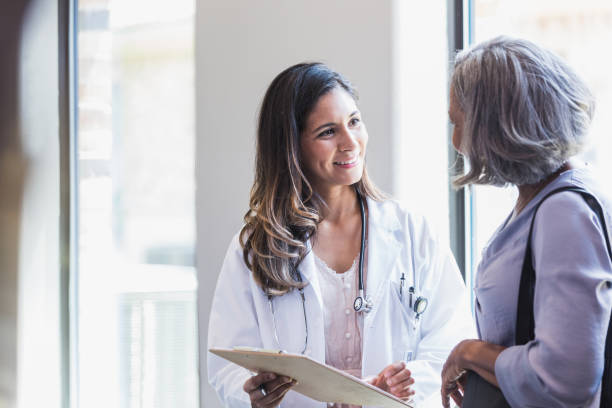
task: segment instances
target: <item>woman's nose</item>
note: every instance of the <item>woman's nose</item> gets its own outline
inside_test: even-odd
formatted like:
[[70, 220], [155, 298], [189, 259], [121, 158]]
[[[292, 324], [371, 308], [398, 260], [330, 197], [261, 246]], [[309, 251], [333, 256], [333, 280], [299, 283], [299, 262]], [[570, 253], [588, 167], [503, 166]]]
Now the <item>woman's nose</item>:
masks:
[[344, 151], [350, 151], [355, 149], [358, 144], [357, 139], [357, 135], [353, 134], [352, 130], [345, 126], [340, 129], [339, 150]]

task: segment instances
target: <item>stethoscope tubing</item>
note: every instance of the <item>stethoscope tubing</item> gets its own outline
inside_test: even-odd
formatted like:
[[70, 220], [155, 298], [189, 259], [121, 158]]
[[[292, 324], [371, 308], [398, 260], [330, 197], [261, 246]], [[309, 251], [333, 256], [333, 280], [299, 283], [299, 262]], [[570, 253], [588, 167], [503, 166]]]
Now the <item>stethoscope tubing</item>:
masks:
[[361, 294], [364, 289], [363, 280], [363, 265], [365, 249], [366, 222], [365, 210], [364, 206], [363, 199], [360, 193], [356, 190], [357, 195], [360, 208], [361, 222], [361, 240], [360, 244], [359, 265], [359, 279], [358, 288]]

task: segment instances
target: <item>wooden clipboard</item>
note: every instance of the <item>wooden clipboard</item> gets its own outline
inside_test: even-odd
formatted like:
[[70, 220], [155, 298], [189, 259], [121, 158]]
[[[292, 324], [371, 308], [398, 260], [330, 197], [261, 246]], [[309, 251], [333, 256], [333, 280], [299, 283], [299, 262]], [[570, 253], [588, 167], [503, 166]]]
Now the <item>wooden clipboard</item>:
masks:
[[345, 372], [318, 362], [304, 355], [294, 354], [271, 350], [261, 350], [245, 347], [237, 347], [232, 349], [213, 348], [209, 349], [210, 352], [254, 372], [272, 372], [295, 379], [298, 383], [291, 389], [310, 398], [323, 402], [341, 403], [372, 406], [387, 408], [413, 408], [410, 404]]

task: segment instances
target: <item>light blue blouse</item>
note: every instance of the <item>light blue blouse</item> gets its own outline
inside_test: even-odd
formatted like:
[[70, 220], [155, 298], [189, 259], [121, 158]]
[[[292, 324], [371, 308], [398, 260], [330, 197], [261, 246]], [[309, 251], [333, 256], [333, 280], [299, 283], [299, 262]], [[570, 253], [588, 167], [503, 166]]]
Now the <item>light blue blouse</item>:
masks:
[[496, 360], [495, 373], [502, 392], [512, 407], [598, 407], [603, 364], [605, 338], [612, 307], [612, 290], [607, 286], [612, 280], [612, 265], [606, 249], [600, 221], [581, 196], [573, 192], [563, 192], [549, 197], [538, 210], [534, 226], [532, 241], [533, 266], [536, 271], [536, 282], [534, 303], [535, 329], [535, 340], [521, 346], [514, 346], [518, 290], [528, 231], [536, 203], [549, 192], [561, 186], [573, 185], [583, 187], [597, 196], [604, 207], [608, 229], [611, 224], [612, 203], [604, 198], [586, 169], [573, 169], [565, 172], [547, 186], [513, 219], [509, 216], [494, 234], [485, 248], [478, 269], [475, 284], [475, 314], [480, 339], [507, 347]]

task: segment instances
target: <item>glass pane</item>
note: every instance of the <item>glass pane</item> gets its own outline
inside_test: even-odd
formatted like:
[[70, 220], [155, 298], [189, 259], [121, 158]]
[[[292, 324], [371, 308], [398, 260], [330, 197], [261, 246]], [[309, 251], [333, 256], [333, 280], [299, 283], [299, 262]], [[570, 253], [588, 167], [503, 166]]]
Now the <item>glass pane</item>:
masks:
[[[414, 20], [415, 2], [398, 1], [393, 3], [393, 18], [396, 30], [393, 35], [394, 58], [391, 65], [396, 74], [391, 80], [393, 84], [392, 97], [391, 149], [392, 155], [390, 159], [393, 164], [392, 187], [393, 197], [404, 203], [411, 211], [425, 215], [440, 237], [448, 243], [450, 237], [449, 216], [449, 186], [448, 131], [447, 123], [439, 119], [447, 116], [448, 80], [448, 45], [446, 11], [446, 2], [421, 2], [417, 8], [421, 18]], [[415, 64], [415, 55], [427, 64]], [[376, 136], [371, 133], [371, 145], [375, 145]], [[415, 38], [426, 38], [426, 41], [415, 41]], [[384, 180], [374, 180], [380, 183]]]
[[[612, 55], [607, 51], [612, 41], [612, 3], [608, 0], [539, 0], [535, 2], [526, 0], [474, 0], [475, 21], [474, 31], [476, 43], [502, 34], [525, 38], [535, 42], [554, 51], [568, 62], [586, 82], [596, 97], [596, 111], [590, 132], [592, 145], [581, 157], [594, 168], [594, 173], [603, 179], [603, 175], [612, 173], [612, 161], [604, 159], [612, 153], [612, 139], [606, 137], [612, 129], [612, 116], [605, 113], [612, 111], [612, 78], [609, 74], [609, 67], [612, 62]], [[476, 253], [478, 257], [493, 231], [510, 212], [518, 193], [512, 189], [498, 189], [490, 187], [476, 187], [474, 198], [476, 221]]]
[[76, 315], [76, 333], [78, 356], [76, 361], [78, 406], [87, 408], [198, 407], [197, 333], [196, 320], [194, 250], [195, 245], [194, 114], [194, 0], [79, 0], [78, 5], [78, 179], [78, 262]]

